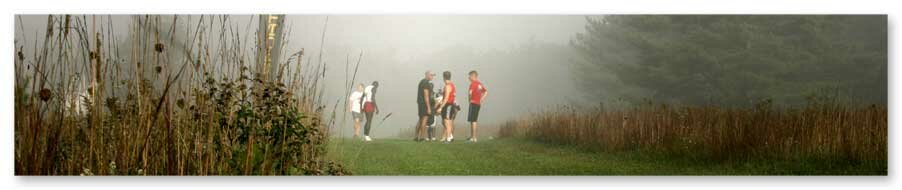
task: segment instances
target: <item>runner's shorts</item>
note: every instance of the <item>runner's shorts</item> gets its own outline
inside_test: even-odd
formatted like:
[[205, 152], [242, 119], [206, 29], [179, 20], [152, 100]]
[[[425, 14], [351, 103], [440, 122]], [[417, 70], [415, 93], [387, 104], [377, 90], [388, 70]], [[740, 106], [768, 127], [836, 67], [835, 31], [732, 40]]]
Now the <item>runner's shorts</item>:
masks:
[[451, 104], [447, 104], [443, 107], [442, 112], [442, 118], [452, 120], [456, 118], [457, 109], [456, 111], [455, 109], [455, 105]]
[[429, 116], [428, 112], [427, 114], [427, 109], [429, 109], [426, 105], [425, 103], [417, 103], [418, 109], [418, 116], [421, 117], [425, 116]]
[[364, 105], [364, 110], [362, 111], [369, 113], [375, 112], [375, 104], [371, 102], [365, 102]]
[[481, 105], [477, 104], [470, 103], [468, 117], [468, 122], [476, 122], [478, 119], [479, 112]]

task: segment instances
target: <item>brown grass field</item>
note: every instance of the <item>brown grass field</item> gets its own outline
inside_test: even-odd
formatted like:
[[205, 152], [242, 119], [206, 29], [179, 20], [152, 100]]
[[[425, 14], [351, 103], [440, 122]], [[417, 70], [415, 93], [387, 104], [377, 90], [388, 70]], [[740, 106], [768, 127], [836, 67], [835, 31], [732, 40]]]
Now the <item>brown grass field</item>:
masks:
[[713, 106], [685, 106], [679, 107], [649, 104], [637, 108], [615, 111], [608, 111], [601, 109], [581, 110], [569, 107], [539, 113], [506, 123], [499, 132], [501, 137], [521, 137], [546, 143], [574, 145], [601, 152], [625, 152], [632, 151], [701, 163], [722, 163], [751, 161], [770, 162], [786, 162], [796, 165], [815, 163], [810, 166], [801, 166], [801, 174], [854, 174], [887, 175], [887, 107], [874, 105], [858, 107], [845, 106], [827, 101], [815, 101], [801, 108], [774, 108], [769, 101], [765, 101], [752, 108], [728, 108]]

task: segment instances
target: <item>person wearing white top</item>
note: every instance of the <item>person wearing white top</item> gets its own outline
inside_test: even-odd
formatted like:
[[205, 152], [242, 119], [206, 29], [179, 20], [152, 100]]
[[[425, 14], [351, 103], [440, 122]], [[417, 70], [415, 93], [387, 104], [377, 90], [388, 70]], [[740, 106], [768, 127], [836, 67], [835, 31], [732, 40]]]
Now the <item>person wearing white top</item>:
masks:
[[352, 117], [354, 121], [354, 138], [359, 137], [361, 125], [363, 119], [363, 115], [361, 112], [361, 103], [363, 95], [363, 91], [364, 87], [363, 84], [358, 84], [358, 85], [355, 91], [351, 93], [349, 97], [349, 101], [348, 110], [352, 113]]
[[[428, 129], [427, 127], [428, 133], [428, 140], [433, 141], [437, 140], [436, 139], [435, 131], [436, 121], [437, 114], [433, 114], [429, 117], [428, 122]], [[434, 93], [434, 98], [433, 102], [442, 102], [443, 100], [442, 96], [443, 92], [440, 90], [436, 93]], [[432, 109], [431, 107], [433, 113], [436, 113], [434, 106]]]
[[376, 100], [376, 96], [379, 85], [378, 81], [374, 81], [371, 85], [364, 88], [363, 97], [363, 109], [364, 115], [367, 120], [364, 126], [364, 141], [370, 141], [372, 140], [369, 135], [370, 134], [371, 126], [373, 119], [373, 115], [379, 113], [379, 109]]

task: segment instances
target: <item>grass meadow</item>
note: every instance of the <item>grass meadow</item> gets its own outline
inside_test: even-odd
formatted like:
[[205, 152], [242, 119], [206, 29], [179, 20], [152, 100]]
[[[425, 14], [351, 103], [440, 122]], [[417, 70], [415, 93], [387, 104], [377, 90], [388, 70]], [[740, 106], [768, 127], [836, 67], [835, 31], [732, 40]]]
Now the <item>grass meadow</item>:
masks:
[[749, 172], [763, 174], [840, 175], [887, 175], [887, 145], [888, 129], [887, 107], [874, 105], [862, 106], [852, 106], [824, 100], [817, 101], [813, 100], [806, 106], [795, 108], [777, 108], [766, 100], [751, 108], [730, 108], [714, 106], [673, 106], [649, 103], [639, 107], [622, 110], [606, 110], [600, 107], [592, 109], [579, 109], [571, 107], [563, 107], [534, 114], [504, 124], [499, 132], [501, 137], [523, 139], [550, 144], [572, 146], [601, 154], [634, 153], [661, 160], [674, 160], [691, 163], [719, 165], [760, 165], [763, 170]]

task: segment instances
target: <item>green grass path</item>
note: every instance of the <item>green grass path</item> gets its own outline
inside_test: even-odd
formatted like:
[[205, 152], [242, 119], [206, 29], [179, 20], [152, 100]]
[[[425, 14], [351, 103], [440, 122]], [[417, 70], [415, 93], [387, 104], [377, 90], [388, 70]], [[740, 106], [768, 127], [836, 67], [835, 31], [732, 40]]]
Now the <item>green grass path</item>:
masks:
[[377, 139], [371, 142], [362, 142], [358, 140], [342, 139], [333, 139], [328, 150], [328, 158], [339, 161], [355, 175], [688, 175], [710, 175], [743, 174], [744, 172], [722, 166], [695, 166], [668, 161], [659, 161], [652, 159], [642, 159], [628, 153], [618, 154], [593, 153], [566, 146], [549, 145], [522, 140], [511, 139], [497, 140], [486, 140], [475, 143], [457, 141], [450, 144], [444, 144], [437, 142], [417, 142], [407, 139]]

